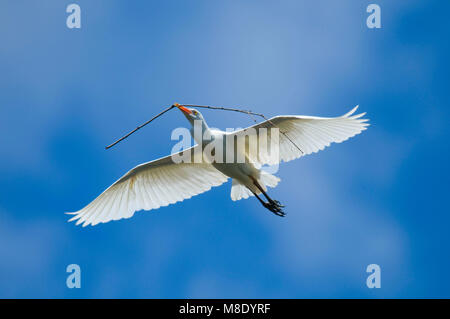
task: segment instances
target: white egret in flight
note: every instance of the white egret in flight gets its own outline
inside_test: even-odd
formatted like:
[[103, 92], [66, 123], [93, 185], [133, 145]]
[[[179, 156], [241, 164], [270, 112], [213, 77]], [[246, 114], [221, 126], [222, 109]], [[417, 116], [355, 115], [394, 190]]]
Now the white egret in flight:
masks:
[[[268, 196], [266, 187], [275, 187], [281, 179], [260, 169], [263, 164], [272, 165], [292, 160], [322, 150], [333, 142], [339, 143], [362, 132], [368, 126], [367, 119], [362, 119], [365, 113], [354, 115], [358, 105], [343, 116], [331, 118], [308, 116], [285, 115], [277, 116], [243, 130], [228, 132], [210, 129], [203, 116], [198, 110], [175, 104], [192, 125], [191, 133], [198, 144], [181, 152], [139, 165], [128, 172], [83, 209], [73, 213], [74, 217], [69, 220], [87, 226], [132, 217], [136, 211], [155, 209], [175, 203], [207, 191], [226, 182], [228, 178], [232, 178], [231, 199], [234, 201], [253, 196], [266, 208], [278, 216], [285, 216], [282, 205]], [[203, 154], [204, 141], [198, 139], [193, 132], [194, 123], [200, 124], [201, 136], [208, 135], [214, 140], [226, 140], [226, 138], [237, 136], [245, 130], [255, 129], [257, 135], [263, 131], [267, 134], [268, 139], [274, 138], [271, 128], [277, 127], [282, 134], [278, 136], [278, 150], [276, 158], [272, 156], [266, 156], [268, 144], [257, 141], [256, 154], [251, 154], [249, 145], [243, 148], [233, 148], [235, 158], [241, 155], [246, 162], [224, 162], [212, 161]], [[187, 155], [192, 158], [199, 154], [198, 160], [174, 162], [174, 157]], [[225, 153], [231, 151], [225, 146]], [[246, 143], [252, 139], [245, 139]]]

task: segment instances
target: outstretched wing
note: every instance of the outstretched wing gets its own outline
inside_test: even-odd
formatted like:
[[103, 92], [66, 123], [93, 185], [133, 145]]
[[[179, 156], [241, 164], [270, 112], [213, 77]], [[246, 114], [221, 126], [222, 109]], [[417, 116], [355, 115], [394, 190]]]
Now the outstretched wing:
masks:
[[[252, 147], [247, 144], [252, 140], [246, 137], [246, 152], [250, 161], [262, 165], [266, 164], [270, 165], [274, 165], [283, 161], [287, 162], [305, 155], [313, 153], [322, 150], [333, 142], [338, 143], [342, 142], [362, 132], [370, 124], [366, 123], [369, 119], [362, 119], [365, 113], [353, 115], [359, 106], [357, 106], [343, 116], [331, 118], [307, 116], [302, 116], [286, 115], [273, 117], [267, 121], [260, 123], [239, 131], [233, 132], [234, 135], [245, 134], [249, 131], [256, 132], [255, 134], [259, 135], [260, 129], [267, 129], [267, 135], [266, 142], [262, 143], [260, 139], [257, 140], [257, 146], [256, 151], [251, 152]], [[272, 134], [271, 128], [279, 128], [279, 132], [278, 136], [279, 140], [279, 154], [275, 157], [270, 146], [272, 138], [276, 140]]]
[[77, 220], [76, 225], [83, 223], [83, 227], [92, 224], [105, 223], [109, 221], [132, 217], [136, 211], [156, 209], [194, 196], [209, 190], [214, 186], [218, 186], [227, 181], [228, 177], [200, 158], [200, 163], [194, 162], [193, 155], [201, 151], [199, 145], [175, 154], [183, 157], [187, 154], [193, 158], [190, 163], [183, 162], [176, 164], [171, 155], [136, 166], [107, 189], [88, 205], [79, 211], [70, 214], [76, 215], [68, 221]]

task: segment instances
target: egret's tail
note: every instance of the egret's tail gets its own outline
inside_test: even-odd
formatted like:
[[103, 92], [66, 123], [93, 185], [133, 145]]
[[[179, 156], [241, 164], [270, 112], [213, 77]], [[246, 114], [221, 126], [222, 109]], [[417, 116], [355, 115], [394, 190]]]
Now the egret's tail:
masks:
[[260, 179], [260, 183], [263, 188], [266, 188], [263, 186], [268, 186], [272, 188], [276, 187], [279, 182], [280, 182], [280, 178], [279, 178], [276, 176], [271, 174], [264, 171], [261, 171]]
[[[232, 181], [231, 196], [231, 200], [235, 201], [248, 198], [254, 195], [251, 190], [237, 180], [233, 179]], [[260, 177], [258, 181], [262, 188], [266, 191], [268, 187], [275, 187], [281, 179], [271, 174], [264, 171], [261, 171]], [[261, 192], [257, 191], [258, 195]]]

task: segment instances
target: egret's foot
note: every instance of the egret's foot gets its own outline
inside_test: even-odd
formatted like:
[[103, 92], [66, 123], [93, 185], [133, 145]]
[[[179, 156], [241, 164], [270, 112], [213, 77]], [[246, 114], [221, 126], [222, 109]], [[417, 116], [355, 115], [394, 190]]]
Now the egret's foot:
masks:
[[272, 212], [276, 215], [282, 217], [283, 217], [286, 215], [281, 208], [285, 206], [279, 204], [279, 202], [275, 201], [271, 201], [273, 202], [263, 203], [264, 207], [271, 211]]
[[285, 207], [285, 205], [283, 205], [278, 201], [276, 200], [272, 200], [272, 201], [274, 204], [275, 205], [279, 207]]

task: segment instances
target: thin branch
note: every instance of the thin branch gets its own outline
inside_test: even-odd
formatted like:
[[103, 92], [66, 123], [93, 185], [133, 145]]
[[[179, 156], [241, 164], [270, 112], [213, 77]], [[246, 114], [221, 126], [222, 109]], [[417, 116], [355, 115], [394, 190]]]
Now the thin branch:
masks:
[[105, 149], [108, 149], [112, 147], [129, 136], [135, 132], [148, 124], [163, 114], [175, 107], [177, 105], [172, 105], [161, 112], [157, 115], [143, 124], [139, 126], [124, 136], [117, 140], [113, 143], [105, 147]]
[[[249, 110], [242, 110], [234, 108], [223, 107], [209, 106], [200, 105], [186, 104], [181, 105], [176, 103], [175, 104], [167, 108], [151, 119], [144, 123], [139, 126], [111, 144], [104, 148], [108, 149], [112, 147], [126, 138], [135, 132], [148, 124], [157, 118], [175, 107], [179, 106], [190, 107], [205, 108], [218, 110], [233, 111], [242, 113], [247, 114], [251, 116], [258, 116], [264, 119], [274, 127], [278, 128], [283, 135], [303, 154], [304, 153], [291, 138], [269, 119], [264, 116], [264, 115], [260, 113], [256, 113]], [[255, 123], [257, 121], [254, 119]]]

